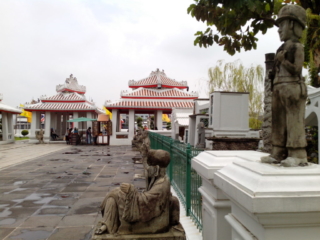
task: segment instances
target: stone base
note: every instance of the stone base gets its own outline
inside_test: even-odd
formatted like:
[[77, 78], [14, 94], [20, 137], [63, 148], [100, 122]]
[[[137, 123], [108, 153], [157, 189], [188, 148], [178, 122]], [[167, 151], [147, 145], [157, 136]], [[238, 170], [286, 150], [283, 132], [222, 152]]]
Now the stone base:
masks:
[[258, 147], [259, 141], [262, 139], [254, 138], [218, 138], [214, 137], [212, 138], [207, 138], [207, 140], [213, 141], [212, 148], [212, 150], [254, 150], [258, 149]]
[[[91, 240], [142, 240], [186, 240], [185, 232], [180, 223], [179, 225], [173, 226], [169, 231], [165, 233], [149, 234], [138, 234], [126, 235], [108, 234], [96, 235], [93, 233]], [[95, 232], [98, 227], [100, 227], [99, 223], [94, 230], [94, 231]]]

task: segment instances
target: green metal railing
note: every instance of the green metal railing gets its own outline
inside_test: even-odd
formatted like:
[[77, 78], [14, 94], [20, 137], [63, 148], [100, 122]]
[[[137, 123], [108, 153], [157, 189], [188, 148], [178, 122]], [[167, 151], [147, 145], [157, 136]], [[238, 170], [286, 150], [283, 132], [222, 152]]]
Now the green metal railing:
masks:
[[171, 184], [176, 192], [180, 200], [184, 206], [186, 210], [186, 215], [191, 217], [195, 223], [199, 230], [202, 230], [202, 199], [201, 195], [198, 190], [201, 185], [201, 178], [196, 171], [191, 168], [191, 159], [199, 154], [202, 150], [197, 149], [190, 146], [190, 144], [185, 144], [154, 132], [149, 132], [150, 144], [151, 149], [162, 149], [170, 153], [171, 160], [169, 165], [167, 169], [167, 173], [170, 179]]

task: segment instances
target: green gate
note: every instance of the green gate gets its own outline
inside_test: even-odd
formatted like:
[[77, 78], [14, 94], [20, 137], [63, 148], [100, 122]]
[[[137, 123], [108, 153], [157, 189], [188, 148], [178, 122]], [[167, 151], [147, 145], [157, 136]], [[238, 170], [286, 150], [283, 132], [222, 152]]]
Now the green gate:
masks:
[[149, 132], [150, 144], [151, 149], [162, 149], [170, 153], [171, 160], [169, 165], [167, 169], [167, 173], [170, 179], [171, 184], [176, 192], [181, 202], [184, 206], [186, 210], [186, 215], [191, 217], [195, 223], [199, 230], [202, 230], [202, 199], [201, 195], [198, 190], [201, 185], [201, 178], [196, 171], [191, 168], [191, 159], [199, 154], [203, 150], [196, 149], [190, 146], [190, 144], [186, 144], [162, 135], [153, 132]]

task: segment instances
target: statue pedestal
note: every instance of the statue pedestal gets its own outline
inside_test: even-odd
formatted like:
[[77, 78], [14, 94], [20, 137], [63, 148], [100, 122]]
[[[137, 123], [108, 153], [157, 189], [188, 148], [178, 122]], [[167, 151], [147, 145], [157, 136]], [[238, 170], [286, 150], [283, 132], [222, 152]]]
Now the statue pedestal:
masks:
[[269, 155], [269, 154], [253, 151], [205, 151], [192, 159], [192, 168], [195, 169], [202, 179], [202, 186], [198, 189], [202, 196], [202, 209], [203, 229], [202, 231], [204, 240], [231, 240], [231, 226], [224, 217], [230, 213], [231, 213], [231, 203], [228, 197], [221, 189], [217, 188], [214, 178], [215, 173], [224, 167], [231, 164], [235, 161], [237, 162], [260, 161], [260, 157]]
[[288, 168], [256, 162], [246, 162], [234, 161], [233, 163], [226, 166], [214, 174], [214, 184], [230, 199], [231, 205], [231, 213], [225, 217], [232, 229], [232, 240], [239, 240], [255, 239], [260, 240], [280, 240], [284, 239], [297, 240], [305, 239], [312, 240], [320, 239], [320, 165], [313, 165], [305, 167], [294, 167]]
[[[185, 232], [181, 224], [176, 225], [178, 226], [171, 227], [171, 228], [168, 232], [164, 233], [150, 234], [141, 234], [123, 235], [109, 234], [95, 235], [95, 233], [92, 237], [92, 240], [133, 240], [131, 239], [138, 240], [186, 240]], [[96, 228], [100, 227], [99, 223]]]

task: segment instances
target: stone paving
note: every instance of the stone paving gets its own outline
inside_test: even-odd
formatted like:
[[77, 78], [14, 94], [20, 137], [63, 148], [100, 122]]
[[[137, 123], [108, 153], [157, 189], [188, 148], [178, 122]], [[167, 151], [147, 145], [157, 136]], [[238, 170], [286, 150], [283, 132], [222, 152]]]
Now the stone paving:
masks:
[[[142, 164], [135, 164], [133, 158], [138, 157], [140, 153], [132, 150], [131, 146], [71, 146], [61, 144], [61, 149], [53, 153], [53, 148], [50, 144], [34, 145], [34, 151], [42, 151], [43, 156], [31, 159], [26, 157], [20, 165], [18, 160], [14, 161], [15, 166], [10, 166], [9, 155], [16, 151], [26, 154], [26, 148], [13, 145], [6, 145], [7, 150], [0, 145], [0, 168], [2, 161], [7, 162], [0, 172], [0, 239], [7, 240], [13, 239], [26, 240], [39, 240], [43, 239], [52, 240], [62, 239], [71, 240], [87, 240], [91, 239], [93, 228], [101, 218], [101, 214], [98, 213], [100, 204], [108, 191], [124, 182], [132, 183], [141, 190], [145, 187], [144, 179], [134, 178], [135, 174], [142, 174]], [[17, 154], [16, 159], [21, 160]]]
[[30, 144], [23, 141], [16, 141], [16, 144], [10, 144], [0, 145], [0, 169], [1, 169], [18, 164], [19, 164], [26, 161], [32, 160], [37, 157], [52, 153], [62, 149], [70, 148], [70, 146], [66, 144]]

